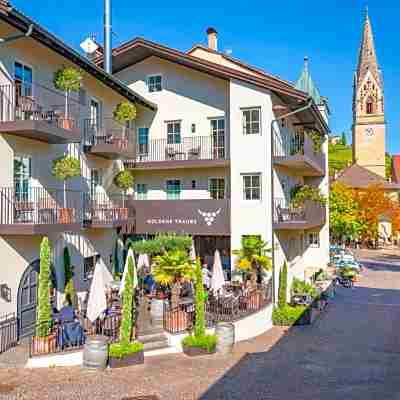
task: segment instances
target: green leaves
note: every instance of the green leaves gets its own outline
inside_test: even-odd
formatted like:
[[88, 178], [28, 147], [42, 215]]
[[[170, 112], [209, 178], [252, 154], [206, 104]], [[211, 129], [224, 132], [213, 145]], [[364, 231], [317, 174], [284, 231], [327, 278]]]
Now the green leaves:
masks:
[[63, 257], [64, 255], [64, 277], [65, 281], [64, 286], [64, 290], [65, 298], [70, 301], [72, 305], [76, 306], [76, 294], [74, 286], [73, 275], [74, 275], [73, 270], [73, 266], [71, 265], [71, 261], [69, 252], [68, 247], [65, 247]]
[[134, 313], [134, 304], [133, 300], [134, 294], [133, 280], [134, 266], [134, 260], [131, 254], [128, 258], [128, 270], [126, 276], [124, 289], [122, 293], [122, 318], [120, 330], [120, 342], [121, 346], [125, 347], [129, 345], [131, 337], [132, 326], [133, 326], [135, 322], [133, 317]]
[[118, 172], [118, 173], [114, 178], [114, 184], [121, 189], [126, 190], [127, 190], [133, 187], [134, 182], [134, 178], [131, 172], [127, 170], [125, 170]]
[[286, 306], [287, 304], [287, 278], [288, 270], [286, 261], [285, 261], [282, 268], [280, 272], [279, 279], [278, 300], [278, 307], [282, 308]]
[[137, 114], [137, 110], [135, 105], [125, 100], [118, 104], [113, 112], [113, 116], [114, 120], [122, 125], [126, 123], [135, 119]]
[[317, 154], [322, 152], [322, 146], [326, 139], [325, 135], [323, 135], [317, 131], [309, 131], [307, 134], [313, 144], [313, 152]]
[[205, 336], [205, 295], [203, 283], [202, 268], [199, 260], [197, 260], [195, 267], [195, 313], [196, 317], [195, 320], [195, 326], [194, 333], [195, 337], [199, 338]]
[[154, 239], [141, 241], [129, 242], [129, 246], [131, 247], [133, 251], [139, 254], [157, 255], [161, 255], [162, 253], [171, 251], [175, 250], [179, 250], [189, 252], [191, 248], [192, 242], [192, 238], [187, 235], [159, 234]]
[[75, 91], [79, 91], [82, 83], [82, 77], [80, 71], [74, 68], [70, 67], [64, 67], [55, 72], [54, 77], [53, 83], [56, 88], [65, 92]]
[[317, 187], [306, 185], [297, 185], [292, 189], [291, 196], [291, 202], [294, 207], [300, 207], [304, 206], [305, 202], [308, 200], [316, 202], [322, 205], [326, 205], [326, 200], [325, 196], [321, 193], [320, 189]]
[[52, 173], [55, 178], [61, 181], [65, 181], [70, 178], [77, 177], [81, 175], [80, 161], [74, 157], [68, 156], [64, 156], [57, 159], [53, 160]]

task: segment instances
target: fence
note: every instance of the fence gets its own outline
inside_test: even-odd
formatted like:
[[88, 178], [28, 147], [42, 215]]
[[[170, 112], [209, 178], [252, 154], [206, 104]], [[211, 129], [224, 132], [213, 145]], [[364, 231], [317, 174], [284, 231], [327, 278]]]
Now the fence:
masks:
[[18, 320], [14, 312], [10, 314], [7, 314], [1, 317], [0, 318], [0, 354], [4, 352], [17, 345], [18, 341]]
[[121, 315], [117, 314], [118, 315], [108, 316], [101, 320], [99, 319], [93, 323], [86, 318], [80, 318], [77, 321], [60, 323], [58, 322], [46, 322], [36, 325], [36, 331], [44, 329], [49, 331], [49, 335], [42, 337], [32, 336], [30, 343], [30, 357], [76, 351], [82, 349], [88, 336], [101, 335], [108, 337], [110, 343], [118, 340], [119, 336], [119, 331], [121, 323]]
[[[206, 326], [211, 327], [218, 322], [234, 322], [261, 310], [272, 302], [272, 281], [267, 284], [258, 285], [257, 289], [250, 291], [238, 287], [234, 289], [227, 287], [231, 294], [226, 296], [216, 297], [210, 295], [205, 305], [205, 310]], [[175, 309], [171, 308], [168, 302], [164, 302], [164, 307], [163, 326], [166, 331], [173, 334], [185, 332], [192, 330], [195, 322], [195, 307], [193, 303], [189, 304], [181, 304]]]

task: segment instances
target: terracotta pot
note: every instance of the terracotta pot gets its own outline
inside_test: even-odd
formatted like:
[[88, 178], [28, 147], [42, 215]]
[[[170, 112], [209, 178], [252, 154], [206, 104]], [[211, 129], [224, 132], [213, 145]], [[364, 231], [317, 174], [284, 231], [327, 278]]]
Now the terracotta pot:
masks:
[[59, 211], [59, 220], [61, 224], [65, 224], [72, 223], [73, 221], [73, 212], [74, 210], [70, 208], [60, 208]]
[[134, 365], [144, 364], [144, 352], [142, 349], [141, 351], [129, 355], [124, 357], [120, 358], [109, 357], [109, 367], [112, 368], [119, 368], [126, 367]]
[[35, 336], [32, 339], [32, 355], [37, 355], [55, 353], [56, 349], [56, 337], [55, 333], [45, 337], [41, 337]]
[[207, 351], [208, 350], [203, 348], [197, 347], [191, 347], [183, 345], [182, 344], [182, 349], [184, 354], [190, 357], [202, 356], [207, 355], [213, 354], [217, 351], [215, 350], [211, 352]]
[[71, 119], [62, 119], [61, 122], [61, 127], [64, 129], [68, 130], [72, 130], [74, 126], [74, 121]]

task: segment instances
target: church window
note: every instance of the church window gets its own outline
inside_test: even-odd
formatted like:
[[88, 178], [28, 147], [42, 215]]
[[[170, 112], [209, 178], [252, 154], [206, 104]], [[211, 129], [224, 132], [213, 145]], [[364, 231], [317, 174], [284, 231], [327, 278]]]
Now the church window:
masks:
[[373, 114], [373, 100], [370, 96], [367, 100], [366, 107], [366, 113], [369, 114]]

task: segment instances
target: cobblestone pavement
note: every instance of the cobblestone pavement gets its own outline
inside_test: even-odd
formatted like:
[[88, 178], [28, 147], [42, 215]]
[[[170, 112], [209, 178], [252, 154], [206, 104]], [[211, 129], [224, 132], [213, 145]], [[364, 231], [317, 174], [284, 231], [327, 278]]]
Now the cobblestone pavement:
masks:
[[400, 399], [400, 338], [400, 260], [392, 256], [391, 262], [367, 264], [360, 281], [354, 289], [339, 289], [335, 301], [329, 305], [328, 311], [311, 327], [297, 327], [287, 331], [281, 328], [274, 328], [262, 336], [239, 345], [231, 357], [211, 356], [191, 359], [179, 354], [146, 359], [145, 365], [100, 373], [88, 373], [79, 368], [21, 369], [0, 369], [0, 399], [119, 399], [154, 400], [149, 395], [155, 395], [160, 400], [215, 400], [224, 399], [267, 400], [271, 399], [326, 400], [340, 399], [353, 400], [389, 400]]

